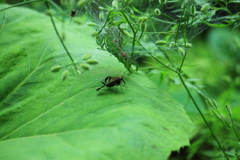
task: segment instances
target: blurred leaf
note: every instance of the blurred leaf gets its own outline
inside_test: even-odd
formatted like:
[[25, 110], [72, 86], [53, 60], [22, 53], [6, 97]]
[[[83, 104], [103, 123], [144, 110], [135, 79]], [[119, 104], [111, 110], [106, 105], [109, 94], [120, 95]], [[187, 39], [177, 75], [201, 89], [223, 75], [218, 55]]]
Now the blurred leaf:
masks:
[[231, 24], [213, 24], [206, 21], [201, 21], [211, 27], [218, 28], [223, 28], [228, 26]]
[[[85, 25], [65, 24], [65, 43], [77, 64], [81, 64], [83, 56], [90, 53], [99, 63], [86, 71], [82, 70], [82, 74], [77, 74], [59, 40], [48, 17], [32, 10], [21, 8], [12, 8], [7, 11], [6, 23], [2, 22], [3, 12], [0, 13], [0, 24], [5, 25], [0, 35], [0, 60], [1, 64], [0, 75], [0, 159], [88, 159], [132, 159], [167, 159], [171, 152], [189, 144], [188, 138], [190, 137], [194, 127], [181, 105], [160, 89], [143, 75], [137, 74], [126, 75], [126, 69], [114, 57], [103, 51], [96, 50], [97, 46], [91, 34], [94, 30]], [[106, 89], [96, 91], [106, 76], [123, 76], [127, 87]], [[53, 73], [50, 68], [59, 64], [63, 70]], [[62, 82], [62, 73], [68, 69], [68, 77]], [[58, 30], [63, 30], [61, 22], [57, 22]], [[1, 5], [1, 9], [7, 5]]]

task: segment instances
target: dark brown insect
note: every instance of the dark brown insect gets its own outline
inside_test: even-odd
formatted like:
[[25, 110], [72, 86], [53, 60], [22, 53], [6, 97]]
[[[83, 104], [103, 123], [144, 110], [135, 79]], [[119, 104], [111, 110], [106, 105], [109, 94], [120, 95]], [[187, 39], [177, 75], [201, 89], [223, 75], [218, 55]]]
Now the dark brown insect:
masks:
[[104, 85], [100, 87], [95, 91], [97, 91], [106, 86], [109, 87], [118, 86], [122, 83], [120, 82], [124, 82], [125, 85], [126, 83], [123, 79], [123, 77], [113, 77], [109, 76], [107, 77], [106, 77], [104, 82], [102, 82], [103, 84]]
[[124, 59], [125, 61], [128, 60], [128, 54], [124, 52], [121, 51], [120, 54]]
[[76, 10], [72, 10], [70, 15], [71, 17], [75, 17], [76, 15]]

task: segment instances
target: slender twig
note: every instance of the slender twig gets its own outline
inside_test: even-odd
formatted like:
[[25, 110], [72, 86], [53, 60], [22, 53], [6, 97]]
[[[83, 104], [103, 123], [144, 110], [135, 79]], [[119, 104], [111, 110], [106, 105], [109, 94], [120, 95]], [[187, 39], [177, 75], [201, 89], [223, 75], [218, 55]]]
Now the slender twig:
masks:
[[175, 40], [175, 44], [177, 42], [178, 36], [180, 29], [182, 20], [184, 15], [185, 9], [186, 8], [185, 5], [180, 19], [180, 20], [178, 24], [178, 27]]
[[184, 81], [180, 73], [178, 73], [178, 75], [181, 81], [189, 96], [192, 101], [197, 109], [202, 118], [207, 126], [209, 130], [210, 130], [213, 137], [217, 143], [220, 149], [221, 149], [227, 160], [229, 160], [229, 159], [221, 145], [214, 133], [212, 129], [207, 121], [198, 105], [192, 95]]
[[[72, 62], [72, 63], [74, 67], [78, 74], [78, 70], [76, 65], [71, 55], [63, 41], [58, 31], [54, 21], [52, 15], [50, 15], [50, 18], [53, 25], [55, 31], [62, 45], [69, 57]], [[48, 0], [46, 2], [46, 5], [49, 10], [50, 8], [50, 6]]]
[[131, 57], [131, 61], [132, 60], [134, 52], [136, 39], [136, 32], [133, 27], [131, 23], [128, 18], [124, 12], [125, 11], [121, 11], [121, 13], [122, 13], [124, 17], [131, 29], [133, 33], [132, 49]]
[[111, 15], [113, 11], [110, 11], [108, 14], [108, 15], [104, 24], [99, 31], [98, 34], [100, 34], [107, 24], [109, 20], [110, 16]]
[[232, 116], [230, 114], [231, 126], [231, 127], [234, 133], [240, 142], [240, 140], [239, 133], [235, 130], [234, 123]]
[[3, 22], [0, 28], [0, 34], [3, 29], [4, 27], [5, 26], [7, 13], [6, 12], [8, 11], [4, 11], [3, 20]]
[[183, 66], [187, 53], [187, 51], [185, 51], [181, 64], [179, 68], [179, 73], [181, 73], [181, 70]]
[[233, 122], [232, 124], [232, 128], [235, 134], [239, 141], [240, 141], [240, 138], [238, 132], [236, 131], [234, 125], [233, 127]]
[[146, 49], [145, 48], [140, 42], [136, 40], [141, 47], [142, 47], [144, 51], [148, 54], [155, 60], [162, 65], [168, 69], [176, 73], [177, 73], [177, 71], [173, 69], [166, 65], [155, 57]]
[[0, 12], [11, 8], [23, 5], [30, 3], [40, 1], [44, 1], [42, 0], [33, 0], [31, 1], [27, 1], [18, 3], [5, 8], [0, 10]]
[[[183, 59], [179, 68], [178, 73], [177, 73], [182, 83], [190, 98], [194, 104], [202, 118], [210, 131], [213, 137], [217, 143], [220, 149], [221, 149], [227, 160], [229, 159], [221, 145], [215, 134], [209, 124], [202, 112], [192, 95], [184, 81], [181, 74], [182, 67], [184, 63], [186, 57], [187, 51], [186, 51], [183, 57]], [[183, 13], [180, 19], [180, 20], [177, 33], [175, 41], [175, 44], [178, 36], [178, 35], [183, 15], [184, 15], [185, 7], [184, 8]], [[184, 29], [185, 33], [186, 33], [185, 27]], [[184, 35], [184, 38], [186, 38], [186, 35]], [[186, 28], [186, 24], [185, 22], [185, 26]]]

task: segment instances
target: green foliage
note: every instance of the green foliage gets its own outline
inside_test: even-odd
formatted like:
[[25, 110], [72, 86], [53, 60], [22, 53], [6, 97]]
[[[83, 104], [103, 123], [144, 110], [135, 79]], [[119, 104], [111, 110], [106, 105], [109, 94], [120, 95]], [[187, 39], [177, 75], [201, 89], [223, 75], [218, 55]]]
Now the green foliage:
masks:
[[[148, 67], [147, 74], [149, 71], [155, 70], [157, 74], [163, 73], [166, 78], [166, 70], [165, 73], [160, 65], [169, 71], [172, 71], [177, 74], [178, 78], [174, 77], [169, 78], [178, 84], [182, 82], [189, 96], [211, 133], [215, 141], [221, 150], [224, 157], [228, 160], [228, 157], [223, 146], [222, 146], [209, 122], [208, 122], [195, 99], [192, 95], [189, 89], [190, 88], [194, 89], [201, 97], [203, 99], [207, 98], [207, 94], [201, 90], [199, 86], [195, 83], [199, 80], [191, 78], [185, 70], [187, 66], [185, 60], [187, 57], [188, 49], [194, 47], [190, 42], [196, 35], [200, 33], [209, 26], [220, 28], [229, 26], [232, 29], [239, 26], [239, 11], [233, 5], [240, 5], [235, 1], [219, 1], [215, 3], [206, 3], [203, 1], [161, 1], [157, 2], [151, 1], [140, 2], [134, 6], [126, 1], [117, 1], [120, 3], [115, 2], [114, 6], [104, 1], [94, 1], [99, 6], [105, 6], [100, 9], [96, 8], [90, 11], [94, 19], [99, 26], [99, 34], [97, 38], [97, 42], [100, 47], [107, 50], [121, 61], [129, 71], [134, 71], [130, 66], [135, 65], [137, 70], [139, 66], [137, 62], [139, 58], [147, 58], [151, 57], [151, 61], [147, 60]], [[107, 16], [104, 22], [100, 21], [96, 15], [104, 11]], [[155, 11], [159, 9], [161, 13]], [[205, 76], [209, 76], [207, 73]]]
[[[195, 95], [196, 99], [199, 105], [203, 106], [204, 113], [211, 125], [219, 140], [222, 144], [227, 154], [230, 159], [239, 159], [239, 141], [231, 126], [235, 127], [235, 131], [239, 132], [240, 128], [239, 123], [239, 95], [240, 97], [238, 79], [239, 75], [237, 69], [239, 59], [238, 40], [240, 36], [239, 31], [236, 30], [229, 32], [229, 29], [212, 29], [207, 32], [206, 38], [198, 37], [193, 43], [194, 47], [188, 52], [188, 56], [185, 61], [188, 65], [187, 72], [192, 77], [201, 78], [191, 82], [199, 89], [204, 91], [204, 97], [212, 97], [218, 105], [218, 112], [212, 112], [212, 107], [216, 108], [214, 104], [207, 106], [201, 93], [199, 99], [196, 93]], [[197, 157], [201, 159], [220, 159], [224, 157], [215, 142], [209, 134], [211, 133], [206, 129], [203, 121], [197, 115], [191, 112], [195, 112], [194, 107], [185, 96], [181, 89], [177, 89], [176, 86], [168, 85], [168, 89], [167, 91], [181, 103], [186, 104], [186, 109], [191, 116], [194, 123], [197, 127], [198, 131], [191, 141], [191, 146], [189, 149], [189, 159], [194, 159]], [[225, 108], [226, 105], [231, 105], [234, 125], [231, 125], [231, 121]], [[223, 118], [219, 117], [219, 113], [221, 113]], [[173, 81], [178, 85], [179, 85], [178, 81]], [[162, 85], [166, 85], [165, 81]], [[212, 154], [205, 154], [210, 152]], [[166, 77], [170, 77], [170, 75], [166, 76]]]
[[[208, 27], [222, 28], [227, 27], [232, 30], [240, 25], [239, 10], [240, 3], [236, 1], [202, 1], [130, 0], [99, 0], [89, 1], [61, 0], [61, 8], [50, 0], [34, 0], [19, 3], [14, 6], [5, 6], [0, 11], [1, 20], [0, 27], [1, 49], [1, 59], [4, 66], [0, 69], [1, 85], [1, 125], [0, 133], [1, 137], [0, 148], [4, 159], [14, 159], [18, 156], [24, 159], [33, 156], [29, 153], [35, 153], [37, 157], [45, 155], [59, 159], [124, 159], [167, 159], [170, 152], [188, 144], [188, 138], [192, 130], [192, 125], [179, 104], [175, 103], [143, 74], [127, 74], [126, 69], [131, 73], [144, 68], [147, 75], [158, 75], [160, 83], [172, 82], [177, 85], [182, 84], [187, 93], [174, 89], [174, 93], [181, 102], [188, 95], [201, 117], [196, 119], [196, 115], [192, 118], [199, 129], [193, 137], [187, 159], [193, 159], [197, 156], [206, 159], [222, 158], [231, 159], [239, 159], [237, 142], [239, 142], [239, 120], [234, 117], [238, 111], [235, 107], [228, 107], [223, 111], [221, 106], [232, 103], [237, 106], [238, 99], [239, 77], [238, 53], [240, 41], [237, 33], [219, 32], [208, 42], [214, 49], [217, 54], [214, 58], [210, 58], [210, 54], [205, 53], [206, 44], [199, 48], [192, 45], [192, 39]], [[107, 90], [106, 86], [97, 92], [96, 90], [107, 76], [119, 77], [123, 75], [127, 86], [114, 87]], [[44, 12], [48, 17], [28, 10], [16, 9], [11, 8], [22, 5], [28, 5]], [[79, 13], [85, 10], [93, 17], [85, 26], [85, 16], [79, 17]], [[192, 58], [194, 54], [189, 54], [189, 48], [202, 52], [195, 62]], [[208, 98], [206, 92], [202, 91], [198, 84], [206, 86], [207, 90], [215, 98]], [[101, 50], [105, 51], [96, 50], [97, 46], [93, 43], [94, 37]], [[220, 91], [224, 92], [218, 99], [214, 100]], [[198, 65], [203, 61], [204, 71]], [[65, 23], [67, 15], [71, 24]], [[191, 77], [200, 77], [205, 80], [199, 83], [200, 79]], [[205, 98], [210, 106], [203, 104]], [[16, 146], [22, 150], [15, 150]], [[201, 98], [196, 98], [197, 93]], [[90, 28], [95, 28], [97, 32]]]
[[[233, 111], [233, 119], [229, 117], [227, 112], [226, 110], [222, 110], [222, 107], [217, 107], [221, 109], [214, 109], [215, 115], [214, 117], [211, 113], [207, 114], [207, 118], [212, 125], [211, 125], [215, 133], [219, 133], [217, 135], [222, 144], [226, 149], [226, 153], [229, 158], [234, 160], [238, 160], [240, 158], [239, 151], [240, 148], [239, 143], [239, 134], [240, 133], [235, 133], [235, 129], [238, 132], [240, 127], [239, 112], [240, 112], [239, 107], [234, 107], [232, 113]], [[224, 159], [220, 157], [224, 157], [222, 153], [219, 149], [215, 142], [212, 138], [210, 133], [208, 129], [205, 128], [205, 126], [197, 114], [190, 114], [193, 120], [195, 118], [194, 122], [197, 127], [198, 125], [198, 132], [196, 132], [192, 139], [191, 146], [188, 151], [189, 151], [188, 158], [186, 159], [194, 159], [194, 157], [197, 157], [203, 159]], [[234, 125], [231, 125], [233, 121]]]
[[[26, 8], [17, 7], [0, 12], [0, 21], [1, 30], [0, 37], [0, 52], [1, 67], [0, 74], [0, 159], [99, 159], [163, 159], [167, 159], [173, 149], [177, 151], [181, 147], [189, 144], [188, 139], [194, 129], [193, 125], [180, 104], [174, 100], [153, 83], [143, 74], [126, 74], [126, 69], [115, 58], [104, 51], [98, 50], [93, 37], [89, 36], [95, 31], [91, 27], [70, 23], [64, 23], [65, 28], [61, 28], [63, 22], [53, 18], [54, 23], [60, 35], [64, 30], [65, 40], [60, 41], [48, 16]], [[118, 87], [117, 91], [113, 88], [96, 91], [106, 76], [123, 76], [127, 87], [122, 86], [123, 94]], [[80, 74], [76, 71], [63, 44], [66, 46]], [[90, 62], [91, 70], [81, 70], [81, 65]], [[8, 5], [1, 5], [1, 9]]]
[[[160, 63], [159, 57], [165, 58], [169, 64], [167, 64], [161, 60], [161, 64], [164, 64], [173, 70], [177, 70], [176, 65], [183, 63], [184, 57], [185, 54], [179, 53], [179, 48], [183, 47], [187, 49], [192, 47], [192, 43], [189, 43], [193, 37], [202, 32], [207, 26], [216, 27], [223, 27], [230, 26], [233, 28], [239, 26], [239, 12], [232, 11], [229, 9], [232, 3], [223, 1], [221, 5], [217, 3], [213, 4], [205, 3], [205, 4], [200, 1], [195, 2], [191, 1], [185, 2], [176, 0], [171, 2], [165, 1], [142, 1], [137, 4], [127, 1], [122, 0], [110, 2], [106, 1], [98, 1], [89, 2], [87, 6], [89, 12], [92, 16], [99, 32], [98, 31], [97, 43], [101, 48], [106, 50], [116, 57], [119, 61], [123, 63], [127, 69], [131, 72], [138, 69], [139, 66], [137, 62], [140, 57], [151, 57]], [[180, 63], [174, 61], [172, 54], [179, 56], [177, 61], [182, 60]], [[222, 11], [227, 11], [227, 16], [218, 16]], [[220, 7], [215, 7], [219, 5]]]

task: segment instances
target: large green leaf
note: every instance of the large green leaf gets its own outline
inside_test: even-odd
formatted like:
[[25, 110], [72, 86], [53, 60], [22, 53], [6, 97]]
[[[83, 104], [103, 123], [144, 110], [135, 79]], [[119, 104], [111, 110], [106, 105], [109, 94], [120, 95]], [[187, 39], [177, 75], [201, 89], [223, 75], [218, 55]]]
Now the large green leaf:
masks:
[[[99, 61], [97, 65], [93, 66], [87, 71], [82, 70], [82, 74], [77, 74], [70, 60], [58, 39], [48, 16], [29, 9], [19, 7], [0, 12], [0, 25], [2, 29], [0, 33], [0, 79], [0, 159], [87, 159], [95, 159], [99, 160], [106, 159], [167, 159], [171, 152], [189, 144], [189, 139], [194, 127], [181, 105], [143, 75], [139, 74], [127, 74], [126, 69], [115, 58], [105, 51], [98, 50], [94, 38], [89, 35], [95, 30], [83, 24], [79, 25], [67, 22], [62, 28], [62, 23], [57, 22], [58, 29], [66, 35], [64, 42], [78, 64], [86, 63], [81, 58], [86, 54], [92, 54], [92, 59]], [[96, 91], [106, 76], [123, 76], [127, 86], [110, 89], [105, 88]], [[61, 71], [54, 73], [49, 70], [55, 65], [62, 66]], [[62, 75], [66, 70], [70, 71], [67, 79], [63, 82]], [[7, 5], [1, 5], [1, 9]]]

